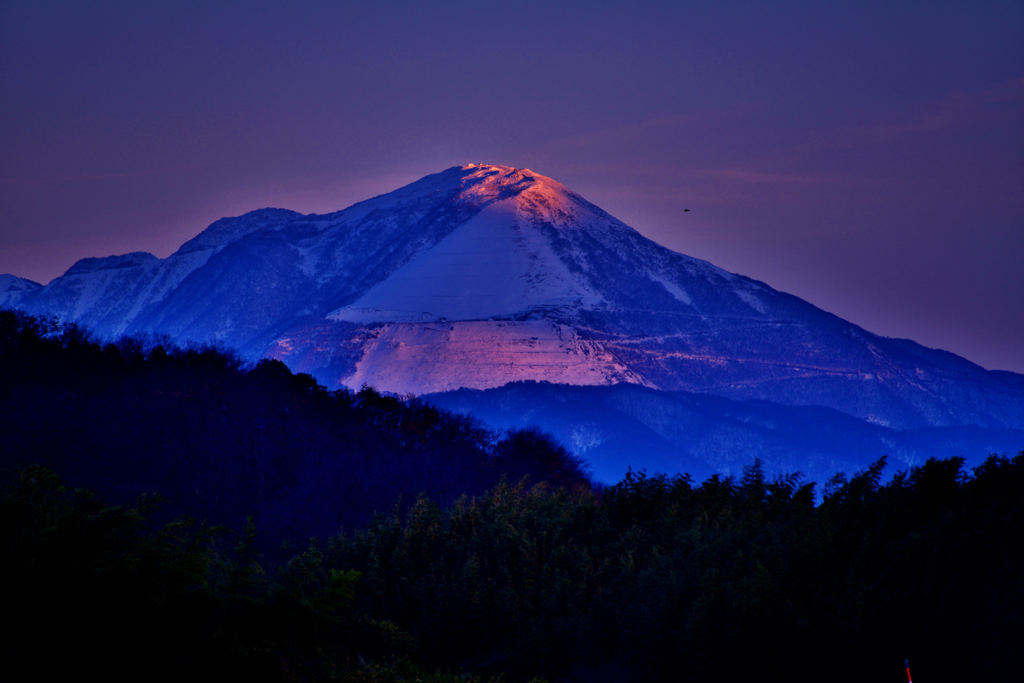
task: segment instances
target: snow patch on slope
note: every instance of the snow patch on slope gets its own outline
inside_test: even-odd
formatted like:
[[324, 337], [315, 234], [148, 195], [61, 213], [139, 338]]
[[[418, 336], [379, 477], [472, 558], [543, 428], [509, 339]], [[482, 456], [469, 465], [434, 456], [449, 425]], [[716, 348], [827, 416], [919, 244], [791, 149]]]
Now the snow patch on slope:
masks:
[[674, 297], [679, 301], [687, 305], [692, 305], [692, 301], [686, 291], [666, 278], [652, 272], [648, 272], [648, 276], [654, 281], [660, 284]]
[[768, 309], [762, 301], [752, 292], [742, 287], [735, 287], [734, 291], [741, 300], [760, 314], [765, 315], [768, 311]]
[[403, 394], [447, 391], [462, 387], [491, 388], [513, 381], [530, 380], [581, 385], [604, 385], [626, 382], [652, 386], [646, 380], [628, 368], [599, 343], [581, 339], [574, 328], [546, 321], [475, 321], [428, 324], [391, 323], [375, 328], [375, 337], [364, 346], [364, 353], [353, 374], [341, 382], [354, 390], [368, 383], [379, 390]]

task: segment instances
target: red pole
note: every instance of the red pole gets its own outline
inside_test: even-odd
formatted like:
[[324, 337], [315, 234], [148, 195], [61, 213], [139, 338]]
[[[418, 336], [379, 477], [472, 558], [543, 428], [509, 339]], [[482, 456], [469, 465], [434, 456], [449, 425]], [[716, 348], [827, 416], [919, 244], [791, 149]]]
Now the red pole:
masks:
[[909, 665], [909, 661], [905, 659], [905, 666], [907, 675], [908, 683], [912, 683], [910, 670]]

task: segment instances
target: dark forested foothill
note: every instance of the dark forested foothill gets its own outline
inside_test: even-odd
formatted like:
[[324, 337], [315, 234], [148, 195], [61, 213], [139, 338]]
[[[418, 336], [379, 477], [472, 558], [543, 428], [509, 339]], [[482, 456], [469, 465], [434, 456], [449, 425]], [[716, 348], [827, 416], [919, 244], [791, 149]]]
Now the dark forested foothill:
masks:
[[456, 415], [417, 401], [384, 396], [368, 388], [356, 393], [326, 390], [306, 374], [294, 374], [279, 361], [265, 360], [249, 368], [231, 351], [214, 347], [178, 348], [159, 338], [125, 338], [114, 344], [98, 344], [79, 326], [0, 310], [0, 461], [10, 472], [19, 465], [42, 464], [55, 469], [71, 486], [87, 485], [112, 502], [129, 502], [141, 493], [157, 491], [166, 499], [169, 512], [237, 528], [253, 516], [264, 551], [284, 540], [301, 543], [311, 536], [325, 537], [345, 527], [367, 521], [375, 510], [390, 509], [399, 499], [409, 506], [421, 492], [444, 507], [464, 493], [477, 494], [496, 484], [505, 473], [517, 480], [525, 475], [566, 485], [588, 485], [580, 461], [544, 434], [528, 429], [497, 436], [471, 418]]
[[770, 479], [756, 460], [737, 478], [631, 474], [607, 489], [590, 486], [575, 459], [542, 435], [528, 430], [498, 438], [470, 420], [373, 392], [331, 392], [273, 362], [247, 369], [222, 350], [178, 349], [143, 339], [99, 346], [79, 329], [0, 312], [0, 445], [7, 470], [0, 514], [5, 667], [19, 679], [100, 673], [106, 679], [414, 681], [528, 680], [537, 675], [552, 681], [904, 680], [903, 660], [908, 658], [918, 681], [1003, 680], [1020, 671], [1017, 653], [1024, 631], [1024, 456], [994, 456], [969, 472], [961, 459], [932, 460], [907, 472], [887, 473], [884, 458], [859, 474], [826, 481], [821, 495], [798, 475]]

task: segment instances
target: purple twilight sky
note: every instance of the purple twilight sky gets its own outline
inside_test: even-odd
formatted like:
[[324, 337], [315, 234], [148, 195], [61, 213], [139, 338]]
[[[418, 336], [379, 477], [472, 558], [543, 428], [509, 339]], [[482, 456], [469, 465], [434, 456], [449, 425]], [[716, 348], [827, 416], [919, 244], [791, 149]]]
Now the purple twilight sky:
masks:
[[0, 270], [47, 283], [80, 258], [140, 250], [164, 257], [216, 219], [269, 205], [324, 214], [451, 166], [475, 161], [525, 167], [554, 178], [661, 244], [788, 291], [875, 332], [953, 351], [986, 367], [1024, 372], [1024, 4], [1018, 0], [870, 2], [419, 2], [62, 2], [0, 1]]

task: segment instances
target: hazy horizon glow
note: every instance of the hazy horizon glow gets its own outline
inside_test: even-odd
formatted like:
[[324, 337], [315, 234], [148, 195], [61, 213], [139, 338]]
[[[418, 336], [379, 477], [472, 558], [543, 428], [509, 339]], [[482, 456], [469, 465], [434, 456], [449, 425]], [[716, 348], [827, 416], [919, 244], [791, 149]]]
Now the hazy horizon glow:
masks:
[[587, 2], [526, 2], [495, 6], [468, 2], [298, 3], [77, 3], [44, 1], [0, 3], [0, 270], [46, 283], [81, 258], [147, 250], [163, 258], [218, 218], [270, 206], [317, 214], [335, 211], [452, 166], [475, 162], [525, 167], [557, 180], [657, 242], [790, 292], [874, 332], [952, 351], [986, 367], [1024, 372], [1024, 5], [1012, 1], [901, 3], [642, 3], [630, 8]]

